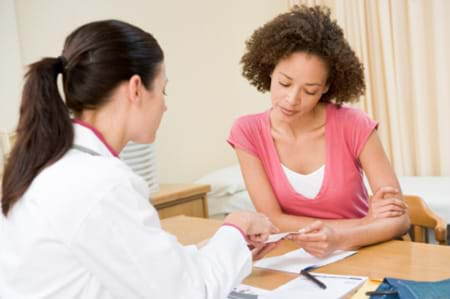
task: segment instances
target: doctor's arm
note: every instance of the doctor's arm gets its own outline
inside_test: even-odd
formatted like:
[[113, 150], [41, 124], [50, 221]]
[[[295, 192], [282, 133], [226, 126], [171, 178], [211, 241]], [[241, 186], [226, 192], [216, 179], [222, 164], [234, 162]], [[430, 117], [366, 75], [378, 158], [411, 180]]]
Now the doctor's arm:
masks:
[[[95, 279], [98, 279], [112, 297], [121, 298], [225, 298], [234, 286], [251, 272], [252, 258], [245, 239], [239, 230], [231, 226], [222, 226], [203, 248], [199, 250], [194, 246], [182, 246], [175, 237], [163, 231], [160, 226], [157, 213], [145, 197], [130, 186], [121, 185], [109, 192], [93, 206], [89, 215], [83, 220], [70, 245], [78, 260], [85, 266]], [[241, 227], [251, 233], [250, 227]], [[239, 224], [239, 220], [234, 219], [234, 224]]]

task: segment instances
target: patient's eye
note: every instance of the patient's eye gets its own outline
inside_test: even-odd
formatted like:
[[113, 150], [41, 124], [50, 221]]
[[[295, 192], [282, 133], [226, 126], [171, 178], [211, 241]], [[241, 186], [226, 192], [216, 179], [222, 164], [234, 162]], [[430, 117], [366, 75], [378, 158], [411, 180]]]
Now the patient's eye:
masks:
[[308, 95], [309, 95], [313, 96], [317, 94], [317, 90], [315, 91], [311, 91], [304, 89], [304, 92]]

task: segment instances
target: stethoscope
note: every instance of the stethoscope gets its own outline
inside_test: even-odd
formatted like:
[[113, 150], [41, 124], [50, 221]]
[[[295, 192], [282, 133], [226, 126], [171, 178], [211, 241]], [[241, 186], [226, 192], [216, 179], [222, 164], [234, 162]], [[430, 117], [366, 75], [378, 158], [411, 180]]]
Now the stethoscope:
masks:
[[95, 156], [101, 156], [100, 154], [86, 147], [75, 144], [73, 144], [72, 147], [72, 149], [78, 150], [85, 153]]

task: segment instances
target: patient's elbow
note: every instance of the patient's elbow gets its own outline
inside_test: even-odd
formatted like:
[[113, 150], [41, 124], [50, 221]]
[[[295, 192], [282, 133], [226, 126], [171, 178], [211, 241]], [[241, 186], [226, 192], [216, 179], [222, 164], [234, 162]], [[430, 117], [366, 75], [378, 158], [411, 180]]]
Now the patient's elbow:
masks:
[[410, 226], [411, 225], [409, 216], [407, 215], [409, 214], [405, 214], [399, 217], [401, 222], [399, 226], [399, 236], [403, 235], [409, 232]]

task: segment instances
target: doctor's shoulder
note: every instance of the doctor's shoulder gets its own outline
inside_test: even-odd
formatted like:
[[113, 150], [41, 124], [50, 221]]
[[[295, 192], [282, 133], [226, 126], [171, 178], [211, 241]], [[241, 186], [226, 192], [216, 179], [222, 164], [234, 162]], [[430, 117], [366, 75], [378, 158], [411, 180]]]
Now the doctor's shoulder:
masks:
[[97, 188], [104, 189], [105, 192], [112, 188], [125, 187], [132, 189], [143, 195], [147, 196], [149, 192], [146, 182], [138, 175], [132, 171], [132, 169], [117, 157], [90, 157], [83, 163], [73, 162], [78, 165], [77, 170], [81, 173], [88, 170], [84, 179], [84, 184], [97, 186]]
[[83, 202], [83, 198], [91, 201], [93, 197], [97, 197], [108, 192], [112, 189], [122, 186], [132, 189], [144, 196], [148, 198], [148, 187], [144, 180], [133, 172], [124, 162], [115, 157], [101, 157], [84, 154], [79, 154], [69, 151], [66, 156], [45, 169], [36, 178], [36, 185], [43, 187], [48, 191], [52, 185], [52, 190], [61, 194], [76, 193], [80, 196], [79, 200]]

